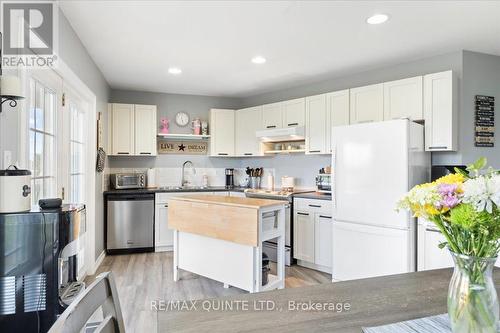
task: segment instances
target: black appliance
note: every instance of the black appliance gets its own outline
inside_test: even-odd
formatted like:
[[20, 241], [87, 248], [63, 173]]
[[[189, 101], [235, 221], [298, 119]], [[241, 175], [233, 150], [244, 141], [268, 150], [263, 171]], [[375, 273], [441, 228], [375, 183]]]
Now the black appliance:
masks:
[[234, 169], [232, 168], [226, 168], [225, 171], [225, 187], [229, 189], [234, 188]]
[[28, 333], [47, 332], [59, 315], [76, 295], [78, 291], [83, 291], [82, 283], [77, 282], [79, 242], [86, 229], [85, 205], [64, 205], [60, 209], [48, 210], [41, 210], [37, 207], [29, 212], [0, 214], [0, 291], [0, 332], [24, 332]]
[[451, 173], [455, 173], [455, 168], [458, 168], [464, 170], [466, 169], [466, 166], [462, 165], [445, 165], [441, 166], [432, 166], [431, 171], [431, 181], [434, 181], [439, 178], [443, 176], [445, 176]]

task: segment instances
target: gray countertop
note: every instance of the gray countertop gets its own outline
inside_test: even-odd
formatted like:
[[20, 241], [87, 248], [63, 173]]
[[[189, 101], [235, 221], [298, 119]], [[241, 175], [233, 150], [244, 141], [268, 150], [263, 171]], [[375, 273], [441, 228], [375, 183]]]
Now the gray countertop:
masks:
[[[381, 325], [446, 313], [447, 291], [452, 273], [451, 269], [436, 270], [341, 282], [323, 284], [309, 287], [292, 288], [267, 292], [226, 297], [209, 301], [197, 301], [194, 311], [158, 311], [158, 332], [245, 332], [310, 332], [327, 332], [358, 333], [365, 327]], [[319, 309], [296, 310], [298, 302], [320, 304], [342, 304], [342, 311]], [[207, 311], [208, 308], [222, 305], [233, 304], [233, 310], [219, 311]], [[500, 272], [497, 268], [494, 273], [495, 284], [498, 292], [500, 285]], [[248, 310], [236, 310], [236, 303], [248, 305]], [[263, 304], [268, 304], [267, 309], [261, 310]], [[351, 307], [346, 311], [346, 304]], [[167, 294], [165, 301], [169, 301]]]
[[187, 188], [163, 187], [147, 189], [128, 189], [108, 190], [102, 193], [105, 195], [118, 195], [122, 194], [126, 195], [135, 194], [161, 193], [166, 193], [189, 192], [222, 192], [226, 191], [237, 192], [243, 192], [246, 188], [238, 187], [228, 189], [223, 186], [211, 186], [204, 188], [199, 187]]
[[331, 194], [316, 192], [305, 192], [307, 193], [302, 193], [294, 194], [293, 197], [296, 198], [319, 199], [317, 200], [332, 200], [332, 198]]

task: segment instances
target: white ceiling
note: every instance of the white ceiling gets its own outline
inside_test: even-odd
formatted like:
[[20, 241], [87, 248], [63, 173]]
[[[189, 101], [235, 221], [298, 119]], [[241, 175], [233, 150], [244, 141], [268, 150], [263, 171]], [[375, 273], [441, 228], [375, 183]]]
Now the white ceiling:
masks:
[[[500, 55], [500, 1], [195, 1], [65, 1], [60, 3], [64, 13], [111, 86], [115, 88], [175, 93], [243, 97], [374, 68], [463, 49]], [[365, 19], [375, 13], [386, 13], [391, 19], [383, 25], [367, 25]], [[267, 63], [257, 66], [249, 61], [255, 54], [267, 57]], [[180, 67], [184, 72], [176, 77], [166, 71], [171, 66]]]

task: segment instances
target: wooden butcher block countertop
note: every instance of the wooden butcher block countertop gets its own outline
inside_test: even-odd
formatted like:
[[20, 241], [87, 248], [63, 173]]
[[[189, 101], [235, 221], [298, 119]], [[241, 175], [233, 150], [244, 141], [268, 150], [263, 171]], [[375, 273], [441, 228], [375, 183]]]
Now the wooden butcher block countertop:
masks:
[[259, 209], [267, 207], [283, 205], [285, 203], [282, 201], [241, 197], [220, 196], [216, 195], [190, 195], [186, 196], [173, 197], [169, 200], [176, 200], [192, 202], [201, 203], [223, 205], [241, 207], [246, 208]]
[[210, 195], [189, 195], [191, 196], [174, 197], [169, 200], [168, 219], [169, 228], [180, 231], [251, 246], [258, 246], [259, 235], [258, 228], [260, 209], [274, 207], [278, 208], [285, 205], [284, 201], [261, 199], [233, 197]]

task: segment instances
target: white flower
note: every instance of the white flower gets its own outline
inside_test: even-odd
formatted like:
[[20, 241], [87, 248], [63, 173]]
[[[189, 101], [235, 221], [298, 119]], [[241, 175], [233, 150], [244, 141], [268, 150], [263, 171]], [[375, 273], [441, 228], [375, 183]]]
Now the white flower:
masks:
[[500, 206], [500, 176], [496, 175], [490, 177], [482, 175], [468, 180], [463, 184], [464, 193], [463, 202], [472, 204], [478, 212], [485, 210], [491, 214], [493, 209], [493, 204]]

